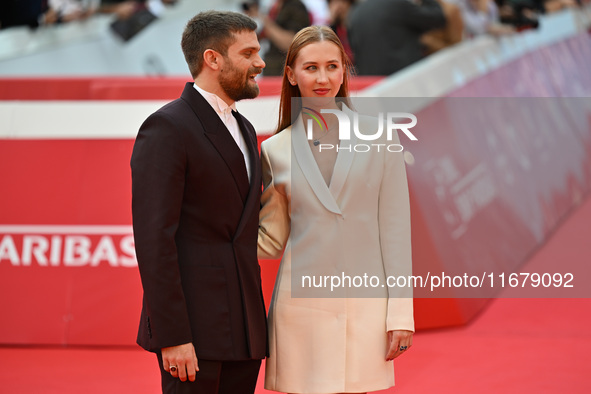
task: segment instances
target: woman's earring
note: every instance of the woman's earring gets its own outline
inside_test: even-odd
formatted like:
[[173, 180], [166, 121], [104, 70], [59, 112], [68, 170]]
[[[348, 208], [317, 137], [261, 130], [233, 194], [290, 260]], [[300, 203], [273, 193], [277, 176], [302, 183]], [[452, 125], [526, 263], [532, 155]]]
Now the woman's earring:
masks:
[[292, 81], [290, 80], [291, 85], [296, 86], [296, 81]]

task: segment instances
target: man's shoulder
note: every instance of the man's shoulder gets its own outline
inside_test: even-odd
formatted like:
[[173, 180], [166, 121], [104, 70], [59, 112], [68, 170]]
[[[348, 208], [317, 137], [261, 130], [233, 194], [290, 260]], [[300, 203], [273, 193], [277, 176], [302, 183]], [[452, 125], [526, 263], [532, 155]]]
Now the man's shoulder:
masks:
[[179, 98], [165, 104], [153, 112], [145, 119], [140, 128], [140, 133], [149, 134], [164, 134], [168, 135], [172, 131], [180, 132], [184, 130], [188, 130], [187, 126], [191, 128], [200, 123], [198, 120], [198, 115], [193, 111], [190, 105], [181, 98]]
[[190, 107], [186, 101], [181, 98], [178, 98], [165, 104], [153, 113], [156, 114], [166, 114], [182, 112], [190, 109]]
[[182, 98], [178, 98], [165, 104], [148, 116], [147, 120], [156, 121], [160, 120], [181, 125], [187, 123], [187, 119], [191, 117], [199, 117], [199, 113], [195, 111], [187, 101]]
[[197, 90], [193, 88], [192, 84], [187, 82], [180, 97], [165, 104], [153, 113], [156, 114], [162, 114], [171, 113], [176, 115], [179, 113], [188, 112], [192, 112], [198, 115], [201, 109], [200, 97], [203, 102], [205, 102]]

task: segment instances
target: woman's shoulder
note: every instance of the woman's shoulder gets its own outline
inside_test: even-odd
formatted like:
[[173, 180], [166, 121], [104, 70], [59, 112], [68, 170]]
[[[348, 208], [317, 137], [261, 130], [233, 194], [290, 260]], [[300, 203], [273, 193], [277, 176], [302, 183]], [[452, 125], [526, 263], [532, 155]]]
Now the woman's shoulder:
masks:
[[286, 146], [286, 143], [290, 142], [291, 138], [290, 139], [291, 131], [291, 126], [288, 127], [273, 135], [261, 142], [261, 147], [268, 151], [272, 151], [281, 147]]

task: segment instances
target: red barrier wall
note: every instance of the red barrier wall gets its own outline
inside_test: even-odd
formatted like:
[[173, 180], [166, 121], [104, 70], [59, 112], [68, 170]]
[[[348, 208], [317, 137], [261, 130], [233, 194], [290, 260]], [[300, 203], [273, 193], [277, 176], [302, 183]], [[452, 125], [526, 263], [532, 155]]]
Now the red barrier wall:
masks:
[[[191, 81], [185, 78], [104, 78], [22, 78], [0, 79], [0, 100], [137, 100], [173, 100], [179, 97], [186, 82]], [[279, 96], [281, 88], [281, 77], [263, 77], [258, 82], [261, 96]], [[356, 77], [351, 79], [350, 84], [351, 91], [361, 90], [381, 81], [384, 77], [374, 76]]]

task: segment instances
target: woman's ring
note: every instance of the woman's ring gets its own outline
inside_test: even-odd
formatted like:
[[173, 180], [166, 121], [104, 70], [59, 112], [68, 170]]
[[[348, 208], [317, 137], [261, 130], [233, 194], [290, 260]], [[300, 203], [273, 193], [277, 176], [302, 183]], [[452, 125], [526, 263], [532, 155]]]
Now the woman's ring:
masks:
[[400, 350], [403, 351], [407, 350], [408, 346], [400, 346]]
[[177, 366], [173, 365], [172, 364], [169, 368], [169, 370], [172, 374], [173, 373], [177, 371]]

